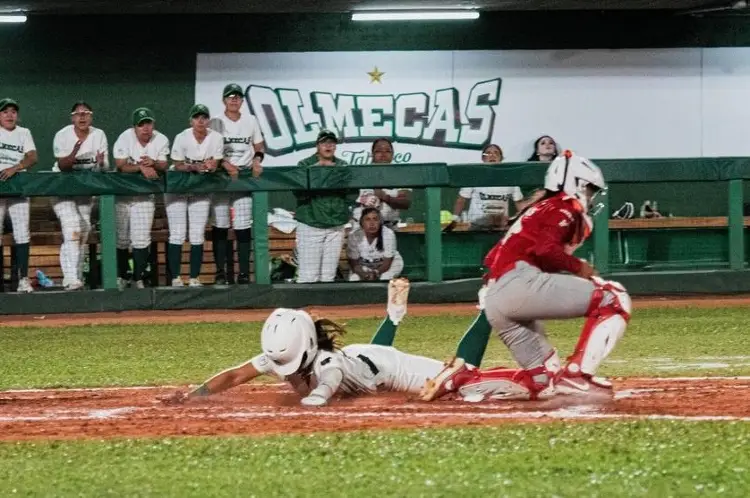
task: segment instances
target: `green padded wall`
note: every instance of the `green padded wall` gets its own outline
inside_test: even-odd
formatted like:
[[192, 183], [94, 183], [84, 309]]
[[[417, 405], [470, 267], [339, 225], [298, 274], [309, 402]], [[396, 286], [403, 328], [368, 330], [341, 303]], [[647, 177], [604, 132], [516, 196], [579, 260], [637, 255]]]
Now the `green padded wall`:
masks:
[[195, 57], [198, 52], [326, 51], [343, 50], [444, 50], [630, 48], [750, 45], [750, 20], [741, 17], [695, 18], [664, 12], [561, 12], [550, 15], [546, 12], [518, 12], [484, 13], [478, 22], [414, 24], [405, 29], [403, 25], [384, 23], [352, 23], [345, 14], [300, 15], [212, 16], [179, 15], [163, 16], [31, 16], [25, 25], [0, 25], [0, 59], [3, 69], [0, 79], [0, 95], [16, 98], [21, 104], [22, 125], [32, 130], [40, 155], [39, 169], [49, 169], [53, 163], [51, 146], [54, 133], [69, 122], [70, 107], [78, 98], [88, 100], [95, 109], [94, 125], [105, 130], [111, 143], [130, 123], [130, 111], [141, 105], [151, 106], [158, 116], [157, 127], [171, 138], [187, 125], [187, 111], [194, 98]]

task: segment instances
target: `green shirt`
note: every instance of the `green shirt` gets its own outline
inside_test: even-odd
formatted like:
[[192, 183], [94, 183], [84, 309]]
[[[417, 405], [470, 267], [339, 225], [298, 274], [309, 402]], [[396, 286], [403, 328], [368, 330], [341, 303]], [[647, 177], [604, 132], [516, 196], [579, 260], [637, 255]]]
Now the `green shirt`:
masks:
[[[321, 190], [319, 191], [294, 191], [297, 199], [296, 219], [300, 222], [316, 228], [327, 228], [338, 227], [346, 224], [350, 217], [348, 196], [348, 190]], [[318, 165], [319, 159], [316, 153], [307, 158], [299, 161], [298, 166], [306, 167]], [[334, 166], [347, 166], [346, 162], [334, 156]]]

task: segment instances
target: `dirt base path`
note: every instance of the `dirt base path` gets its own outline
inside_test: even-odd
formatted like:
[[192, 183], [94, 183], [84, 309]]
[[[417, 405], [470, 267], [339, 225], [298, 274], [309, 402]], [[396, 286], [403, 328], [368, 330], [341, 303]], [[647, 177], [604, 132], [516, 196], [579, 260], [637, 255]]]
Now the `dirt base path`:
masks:
[[[59, 327], [76, 325], [128, 324], [215, 323], [232, 323], [264, 320], [272, 310], [268, 309], [219, 309], [217, 310], [166, 310], [68, 314], [40, 315], [12, 315], [0, 316], [0, 327], [17, 327], [30, 326]], [[666, 296], [634, 298], [634, 308], [639, 309], [658, 307], [715, 307], [750, 306], [750, 296], [746, 295], [731, 296]], [[317, 306], [313, 308], [321, 315], [333, 319], [374, 318], [383, 316], [385, 306], [369, 305], [353, 305], [351, 306]], [[408, 309], [409, 316], [431, 316], [445, 314], [468, 316], [474, 315], [478, 311], [473, 303], [458, 303], [454, 304], [409, 304]]]
[[489, 401], [475, 404], [452, 400], [424, 403], [406, 395], [392, 393], [335, 401], [323, 408], [304, 408], [299, 405], [299, 397], [282, 384], [244, 386], [228, 393], [178, 406], [166, 406], [156, 398], [173, 392], [175, 388], [159, 387], [8, 391], [0, 392], [0, 439], [7, 440], [203, 435], [262, 435], [282, 433], [302, 433], [395, 428], [496, 425], [512, 422], [544, 422], [560, 420], [579, 421], [645, 419], [750, 421], [750, 377], [732, 378], [687, 378], [665, 379], [632, 378], [616, 380], [615, 399], [595, 400], [562, 396], [539, 402]]

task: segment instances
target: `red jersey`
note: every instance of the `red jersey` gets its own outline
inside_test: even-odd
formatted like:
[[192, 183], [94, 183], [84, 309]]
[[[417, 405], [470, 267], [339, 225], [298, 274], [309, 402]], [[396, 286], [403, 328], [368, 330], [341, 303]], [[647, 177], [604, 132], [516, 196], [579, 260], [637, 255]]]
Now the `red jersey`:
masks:
[[516, 262], [523, 261], [548, 273], [569, 272], [575, 274], [580, 271], [582, 261], [571, 255], [583, 242], [591, 232], [590, 219], [583, 211], [581, 204], [573, 197], [562, 193], [538, 202], [529, 208], [515, 221], [501, 241], [493, 247], [484, 259], [484, 266], [489, 269], [485, 279], [497, 279], [515, 266]]

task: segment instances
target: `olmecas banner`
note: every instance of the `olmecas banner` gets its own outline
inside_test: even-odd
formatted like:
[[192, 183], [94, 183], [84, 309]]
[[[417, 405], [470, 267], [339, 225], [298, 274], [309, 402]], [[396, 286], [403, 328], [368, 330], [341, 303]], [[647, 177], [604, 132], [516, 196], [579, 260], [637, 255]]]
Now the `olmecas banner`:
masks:
[[395, 163], [479, 163], [482, 147], [493, 142], [503, 147], [506, 161], [525, 161], [532, 154], [534, 141], [541, 135], [551, 135], [560, 146], [592, 158], [617, 158], [750, 156], [750, 146], [744, 124], [750, 112], [750, 101], [745, 94], [750, 85], [750, 48], [649, 50], [493, 51], [251, 53], [197, 54], [196, 102], [206, 104], [214, 115], [223, 112], [222, 89], [227, 83], [238, 83], [246, 91], [243, 111], [255, 115], [265, 138], [267, 153], [264, 165], [293, 165], [314, 152], [316, 135], [321, 128], [332, 129], [340, 138], [337, 155], [352, 164], [370, 163], [370, 144], [378, 137], [389, 137], [395, 142]]

